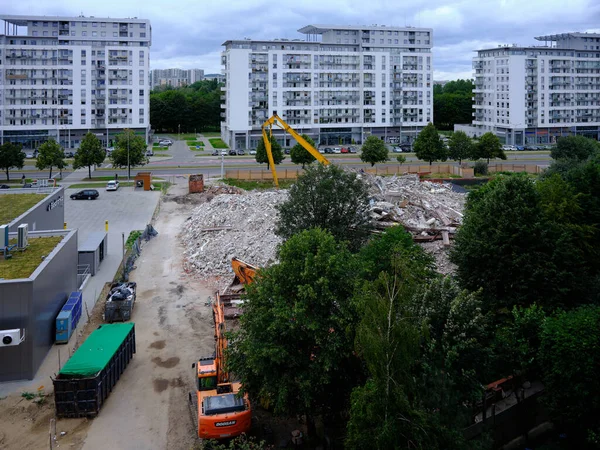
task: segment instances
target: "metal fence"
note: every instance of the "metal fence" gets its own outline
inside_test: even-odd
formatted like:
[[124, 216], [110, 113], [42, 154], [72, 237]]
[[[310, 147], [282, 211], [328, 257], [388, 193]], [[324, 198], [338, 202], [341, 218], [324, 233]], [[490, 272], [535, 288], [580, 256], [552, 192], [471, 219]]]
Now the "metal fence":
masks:
[[88, 264], [79, 264], [77, 267], [77, 283], [79, 287], [79, 291], [80, 290], [82, 289], [84, 284], [91, 275], [90, 270], [90, 265]]

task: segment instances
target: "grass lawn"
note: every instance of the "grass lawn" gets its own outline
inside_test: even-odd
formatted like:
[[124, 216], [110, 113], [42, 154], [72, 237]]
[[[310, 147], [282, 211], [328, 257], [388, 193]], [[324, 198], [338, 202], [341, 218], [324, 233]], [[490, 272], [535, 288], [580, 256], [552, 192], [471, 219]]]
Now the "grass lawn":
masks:
[[438, 178], [463, 178], [459, 175], [455, 175], [450, 173], [431, 173], [420, 177], [426, 179], [431, 178], [429, 179]]
[[[55, 237], [46, 237], [30, 238], [28, 242], [29, 244], [25, 251], [16, 251], [16, 249], [11, 252], [13, 258], [6, 260], [0, 260], [0, 278], [11, 279], [28, 278], [42, 262], [42, 257], [49, 254], [63, 238], [63, 236], [57, 236]], [[11, 245], [16, 243], [16, 239], [11, 239]]]
[[207, 149], [204, 147], [200, 146], [200, 148], [196, 148], [196, 146], [190, 146], [188, 147], [190, 151], [194, 151], [201, 152], [205, 151]]
[[46, 194], [0, 194], [0, 224], [8, 224], [11, 220], [15, 219], [46, 197]]
[[[238, 187], [245, 190], [260, 190], [271, 189], [275, 187], [272, 181], [252, 181], [233, 179], [224, 179], [223, 182], [229, 185]], [[289, 180], [279, 180], [279, 188], [286, 189], [296, 182], [294, 180]]]
[[220, 137], [221, 135], [221, 133], [219, 132], [202, 132], [201, 134], [205, 137], [209, 138], [210, 137]]
[[228, 149], [229, 147], [219, 138], [210, 138], [209, 141], [213, 147], [213, 148], [220, 149]]

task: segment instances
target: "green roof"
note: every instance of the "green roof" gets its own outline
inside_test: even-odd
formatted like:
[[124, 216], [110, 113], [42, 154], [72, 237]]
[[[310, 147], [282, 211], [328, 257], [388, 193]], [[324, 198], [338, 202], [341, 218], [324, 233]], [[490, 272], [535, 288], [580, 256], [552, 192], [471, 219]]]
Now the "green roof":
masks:
[[14, 194], [4, 193], [0, 195], [0, 225], [7, 224], [27, 211], [47, 196], [47, 194], [25, 193]]
[[85, 341], [66, 363], [59, 373], [61, 378], [77, 378], [92, 377], [104, 369], [125, 339], [134, 327], [134, 323], [119, 323], [117, 324], [105, 324], [98, 327]]

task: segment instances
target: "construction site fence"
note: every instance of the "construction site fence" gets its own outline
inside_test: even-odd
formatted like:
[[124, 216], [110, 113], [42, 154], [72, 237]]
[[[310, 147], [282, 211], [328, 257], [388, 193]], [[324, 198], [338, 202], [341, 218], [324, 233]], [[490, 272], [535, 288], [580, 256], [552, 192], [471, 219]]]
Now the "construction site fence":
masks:
[[[403, 165], [393, 166], [377, 166], [364, 169], [364, 171], [370, 174], [383, 176], [388, 175], [412, 173], [417, 174], [441, 173], [455, 175], [464, 178], [474, 178], [474, 171], [472, 167], [463, 167], [451, 164], [413, 165]], [[233, 179], [255, 181], [273, 181], [272, 171], [266, 169], [230, 169], [225, 172], [225, 178]], [[515, 172], [540, 173], [545, 169], [535, 164], [520, 164], [506, 163], [500, 164], [490, 163], [487, 170], [491, 173], [502, 172]], [[303, 173], [303, 169], [277, 169], [277, 175], [279, 179], [296, 179]]]

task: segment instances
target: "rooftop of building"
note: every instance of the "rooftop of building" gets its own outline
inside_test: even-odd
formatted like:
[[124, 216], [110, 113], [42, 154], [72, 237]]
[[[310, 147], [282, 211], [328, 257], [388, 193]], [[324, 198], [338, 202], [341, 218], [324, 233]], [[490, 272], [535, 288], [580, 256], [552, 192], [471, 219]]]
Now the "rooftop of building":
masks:
[[45, 16], [23, 15], [0, 15], [0, 20], [4, 20], [8, 23], [19, 26], [27, 26], [30, 21], [77, 21], [82, 22], [97, 21], [116, 22], [139, 23], [149, 23], [149, 19], [138, 19], [137, 17], [129, 18], [121, 18], [99, 17], [90, 16], [88, 17], [82, 15], [74, 17], [75, 16]]
[[[33, 237], [29, 234], [27, 248], [24, 250], [11, 249], [9, 259], [0, 258], [0, 280], [12, 280], [16, 279], [29, 278], [38, 267], [44, 260], [56, 247], [64, 238], [68, 233], [68, 231], [61, 231], [52, 236], [45, 236]], [[10, 245], [17, 244], [17, 237], [10, 239]]]
[[564, 33], [548, 35], [533, 37], [539, 41], [550, 41], [554, 42], [555, 41], [568, 40], [572, 38], [600, 38], [600, 33], [594, 33], [570, 32], [568, 33]]
[[432, 31], [432, 28], [426, 28], [407, 26], [401, 27], [395, 26], [379, 25], [375, 24], [371, 25], [331, 25], [316, 24], [312, 25], [308, 25], [299, 29], [298, 32], [305, 34], [322, 34], [328, 31], [335, 30], [369, 30], [373, 29], [395, 31], [405, 31], [409, 30], [416, 31]]
[[0, 225], [9, 223], [27, 211], [45, 198], [46, 198], [47, 194], [28, 193], [16, 193], [12, 194], [8, 193], [0, 193]]

